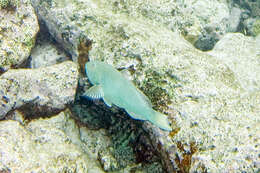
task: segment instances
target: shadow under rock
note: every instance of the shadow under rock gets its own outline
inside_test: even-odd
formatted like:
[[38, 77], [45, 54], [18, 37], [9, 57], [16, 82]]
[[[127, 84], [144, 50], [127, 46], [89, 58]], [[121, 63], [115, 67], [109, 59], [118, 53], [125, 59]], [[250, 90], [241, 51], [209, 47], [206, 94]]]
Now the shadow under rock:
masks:
[[152, 145], [149, 136], [142, 128], [142, 123], [145, 121], [140, 121], [132, 119], [125, 111], [119, 108], [113, 106], [110, 108], [105, 105], [102, 100], [93, 100], [81, 97], [79, 93], [76, 97], [76, 100], [74, 104], [70, 106], [71, 111], [75, 119], [76, 119], [89, 128], [95, 130], [102, 128], [106, 129], [112, 140], [113, 149], [112, 154], [116, 160], [118, 167], [113, 168], [109, 171], [116, 171], [127, 167], [134, 164], [141, 164], [143, 168], [147, 170], [156, 165], [156, 169], [151, 172], [164, 172], [161, 164], [161, 160], [158, 154]]

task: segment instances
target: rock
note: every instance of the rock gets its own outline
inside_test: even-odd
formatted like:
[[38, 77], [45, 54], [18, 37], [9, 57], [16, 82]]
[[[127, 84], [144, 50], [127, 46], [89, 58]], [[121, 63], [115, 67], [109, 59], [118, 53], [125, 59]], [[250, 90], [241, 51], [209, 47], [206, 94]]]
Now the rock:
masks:
[[256, 37], [256, 36], [260, 35], [260, 17], [255, 19], [250, 18], [244, 21], [243, 23], [245, 27], [247, 30], [247, 34], [251, 35]]
[[83, 149], [85, 144], [80, 141], [78, 128], [74, 120], [70, 118], [71, 113], [67, 110], [57, 115], [50, 118], [33, 120], [25, 125], [21, 125], [18, 121], [8, 120], [0, 121], [0, 151], [1, 155], [0, 160], [0, 171], [3, 172], [72, 172], [84, 173], [89, 172], [104, 173], [97, 162], [89, 155]]
[[[116, 12], [122, 11], [127, 13], [131, 16], [138, 18], [140, 16], [154, 20], [164, 25], [168, 28], [174, 31], [179, 30], [183, 34], [184, 38], [194, 45], [197, 48], [203, 50], [211, 50], [214, 46], [217, 41], [227, 32], [226, 22], [230, 16], [227, 1], [207, 0], [209, 1], [197, 0], [173, 1], [161, 0], [159, 1], [112, 1], [110, 4], [114, 2], [114, 6], [110, 7]], [[108, 2], [106, 6], [109, 6]]]
[[[13, 68], [21, 66], [27, 59], [29, 57], [31, 49], [33, 48], [35, 42], [37, 31], [38, 33], [39, 28], [36, 15], [35, 16], [34, 10], [29, 0], [22, 0], [17, 4], [14, 2], [19, 2], [14, 0], [1, 0], [0, 11], [0, 41], [1, 39], [0, 46], [0, 73], [7, 71], [9, 68]], [[6, 6], [2, 5], [6, 2]]]
[[228, 19], [228, 29], [227, 27], [228, 32], [237, 32], [239, 29], [239, 25], [241, 20], [242, 10], [236, 7], [234, 7], [230, 9], [230, 17]]
[[[32, 172], [37, 172], [40, 170], [46, 172], [59, 172], [56, 170], [60, 170], [63, 172], [74, 172], [103, 173], [103, 168], [106, 172], [110, 170], [112, 166], [117, 166], [113, 154], [113, 144], [111, 138], [106, 129], [92, 130], [85, 127], [80, 123], [76, 123], [70, 111], [67, 108], [66, 110], [49, 118], [41, 118], [30, 121], [22, 119], [23, 115], [19, 111], [14, 111], [12, 117], [15, 119], [19, 119], [19, 122], [11, 120], [6, 120], [0, 121], [0, 152], [5, 154], [0, 157], [0, 171], [25, 172], [24, 170]], [[145, 169], [139, 164], [133, 164], [124, 169], [118, 170], [121, 172], [152, 172], [162, 172], [161, 166], [158, 162], [154, 164], [145, 164]]]
[[[55, 25], [49, 22], [53, 29], [66, 25], [68, 29], [77, 27], [79, 32], [86, 35], [89, 40], [93, 40], [92, 48], [89, 53], [90, 58], [104, 61], [119, 69], [125, 68], [131, 72], [134, 84], [149, 97], [155, 109], [168, 115], [168, 117], [172, 124], [173, 131], [169, 133], [160, 130], [148, 122], [137, 121], [133, 123], [128, 119], [124, 117], [124, 113], [102, 106], [102, 102], [92, 103], [97, 106], [86, 106], [88, 116], [99, 113], [104, 116], [114, 114], [106, 127], [115, 135], [115, 141], [122, 141], [116, 154], [124, 156], [131, 151], [124, 148], [130, 147], [129, 143], [139, 144], [137, 140], [139, 129], [144, 129], [149, 136], [162, 161], [165, 168], [168, 172], [194, 172], [202, 170], [206, 172], [256, 172], [259, 168], [258, 156], [259, 140], [259, 88], [259, 65], [257, 61], [259, 54], [255, 40], [232, 36], [229, 45], [234, 45], [234, 48], [227, 46], [216, 45], [216, 49], [209, 53], [201, 52], [196, 49], [178, 33], [173, 31], [169, 26], [157, 18], [153, 18], [146, 14], [151, 14], [153, 10], [140, 10], [147, 4], [151, 3], [159, 8], [161, 4], [170, 8], [172, 6], [161, 1], [141, 3], [120, 1], [100, 1], [89, 0], [85, 1], [70, 2], [69, 5], [56, 1], [50, 4], [34, 1], [34, 6], [39, 10], [38, 14], [47, 22], [53, 20], [61, 25]], [[211, 6], [216, 7], [210, 2], [196, 1], [195, 5], [198, 10], [205, 7], [202, 11], [205, 19], [212, 15]], [[216, 10], [223, 11], [217, 19], [225, 19], [228, 14], [226, 5], [218, 1]], [[237, 65], [237, 56], [244, 65]], [[214, 28], [208, 27], [210, 33], [215, 33]], [[218, 54], [223, 50], [224, 61]], [[213, 20], [212, 26], [219, 22], [218, 20]], [[98, 126], [102, 126], [102, 123], [95, 121]], [[181, 8], [185, 11], [189, 14], [189, 9]], [[91, 118], [87, 118], [86, 122], [90, 123]], [[144, 154], [148, 150], [141, 150]], [[133, 130], [133, 135], [128, 132]], [[248, 68], [253, 68], [247, 72]], [[248, 74], [254, 70], [253, 74]], [[122, 150], [121, 145], [125, 145]], [[247, 67], [243, 66], [251, 64]]]
[[20, 69], [10, 70], [2, 75], [0, 77], [0, 118], [4, 118], [5, 115], [11, 111], [22, 107], [27, 114], [34, 114], [37, 112], [40, 114], [51, 114], [61, 110], [65, 108], [67, 104], [73, 103], [77, 86], [78, 76], [78, 72], [77, 65], [70, 61], [68, 61], [63, 63], [44, 68], [34, 69]]
[[[208, 50], [212, 49], [214, 45], [227, 31], [226, 22], [230, 16], [229, 13], [228, 5], [225, 0], [223, 3], [216, 0], [205, 1], [201, 0], [197, 1], [177, 1], [177, 2], [161, 0], [162, 1], [119, 1], [111, 0], [103, 3], [102, 8], [105, 8], [115, 14], [119, 14], [123, 12], [130, 16], [128, 17], [139, 18], [139, 17], [157, 21], [158, 23], [166, 26], [173, 31], [180, 30], [188, 41], [197, 46], [197, 48], [204, 50]], [[59, 15], [60, 12], [64, 14], [64, 9], [71, 16], [78, 10], [82, 10], [79, 4], [65, 8], [63, 5], [52, 8], [50, 13], [50, 4], [46, 3], [42, 3], [38, 0], [32, 1], [39, 18], [45, 22], [51, 33], [65, 48], [74, 57], [81, 54], [86, 54], [90, 47], [91, 37], [90, 35], [83, 32], [81, 28], [84, 27], [88, 30], [89, 24], [85, 27], [84, 20], [87, 19], [92, 20], [94, 26], [96, 22], [91, 14], [93, 10], [87, 12], [83, 12], [82, 14], [86, 13], [85, 19], [79, 12], [77, 16], [70, 17], [66, 17], [63, 15]], [[77, 24], [72, 26], [67, 24], [75, 21]], [[60, 23], [55, 20], [52, 20], [53, 16], [59, 19]], [[81, 22], [77, 22], [80, 18]], [[96, 4], [92, 6], [95, 8]]]
[[[180, 130], [174, 138], [177, 141], [196, 141], [199, 150], [192, 156], [190, 172], [206, 169], [210, 172], [243, 172], [257, 172], [260, 167], [260, 163], [258, 157], [259, 135], [260, 129], [258, 125], [260, 121], [259, 113], [259, 102], [260, 98], [259, 91], [260, 84], [259, 79], [260, 70], [258, 61], [259, 55], [259, 47], [254, 39], [240, 34], [227, 34], [224, 38], [217, 43], [213, 51], [209, 52], [212, 57], [220, 63], [215, 63], [215, 68], [211, 67], [207, 70], [200, 73], [198, 79], [203, 84], [193, 86], [194, 93], [198, 93], [196, 90], [203, 87], [208, 94], [183, 100], [177, 109], [180, 113], [180, 116], [176, 116], [176, 122], [181, 126]], [[212, 77], [210, 77], [202, 81], [206, 74], [212, 73]], [[194, 84], [195, 80], [187, 80]], [[181, 146], [182, 150], [185, 151], [185, 146]], [[209, 62], [202, 60], [203, 63], [207, 62], [209, 68]], [[185, 156], [180, 158], [185, 160]], [[197, 70], [202, 69], [199, 66]]]
[[12, 8], [16, 8], [19, 4], [19, 1], [13, 0], [1, 0], [0, 3], [0, 9]]
[[242, 12], [241, 17], [240, 25], [239, 27], [239, 31], [245, 34], [245, 35], [256, 36], [260, 33], [260, 1], [252, 1], [248, 0], [240, 1], [242, 0], [237, 1], [233, 0], [234, 1], [230, 1], [231, 6], [235, 6], [239, 7]]
[[[46, 1], [44, 2], [36, 0], [37, 1], [32, 1], [32, 5], [33, 5], [40, 21], [43, 21], [48, 29], [50, 34], [55, 38], [57, 42], [61, 44], [64, 49], [72, 56], [73, 61], [78, 62], [78, 56], [79, 56], [83, 57], [79, 60], [81, 63], [81, 60], [85, 62], [86, 60], [87, 55], [88, 51], [91, 47], [91, 40], [87, 37], [83, 31], [79, 29], [79, 27], [75, 25], [71, 27], [71, 26], [67, 24], [72, 19], [62, 15], [58, 16], [55, 16], [62, 12], [63, 14], [62, 7], [60, 8], [60, 12], [58, 8], [55, 8], [50, 14], [50, 7], [53, 5], [52, 2], [48, 2]], [[54, 20], [54, 16], [59, 18], [59, 20]], [[63, 22], [66, 21], [68, 22]]]
[[259, 17], [260, 15], [260, 1], [243, 0], [242, 0], [232, 0], [231, 2], [238, 5], [241, 8], [248, 10], [250, 12], [250, 16], [254, 18], [257, 17]]
[[190, 42], [197, 48], [204, 51], [207, 51], [212, 49], [217, 41], [228, 31], [227, 22], [229, 17], [230, 19], [230, 15], [227, 2], [225, 1], [218, 1], [214, 0], [206, 1], [201, 0], [197, 1], [194, 0], [190, 1], [183, 1], [185, 2], [180, 1], [178, 5], [182, 8], [177, 8], [176, 13], [176, 18], [180, 24], [181, 30], [185, 38]]
[[58, 47], [57, 42], [55, 42], [48, 32], [44, 30], [41, 27], [41, 31], [38, 36], [36, 46], [32, 49], [30, 57], [31, 57], [29, 64], [30, 69], [31, 68], [34, 68], [45, 67], [63, 62], [67, 60], [69, 60], [69, 56], [60, 48], [62, 47]]
[[258, 59], [260, 51], [259, 45], [255, 39], [251, 37], [246, 37], [242, 34], [238, 33], [232, 34], [231, 33], [225, 35], [215, 46], [213, 50], [208, 53], [213, 56], [217, 59], [226, 64], [233, 73], [230, 77], [234, 78], [231, 80], [238, 85], [236, 86], [245, 91], [253, 92], [258, 90], [260, 86], [260, 76], [259, 61]]

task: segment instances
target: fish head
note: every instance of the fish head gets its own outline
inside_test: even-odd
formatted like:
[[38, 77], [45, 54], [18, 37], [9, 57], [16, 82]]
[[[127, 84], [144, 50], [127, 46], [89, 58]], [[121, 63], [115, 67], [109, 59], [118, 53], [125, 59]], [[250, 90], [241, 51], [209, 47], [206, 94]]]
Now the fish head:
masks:
[[85, 71], [87, 76], [89, 80], [92, 84], [96, 84], [95, 85], [100, 83], [100, 77], [99, 73], [100, 73], [99, 67], [99, 63], [96, 61], [90, 61], [86, 63], [85, 66]]

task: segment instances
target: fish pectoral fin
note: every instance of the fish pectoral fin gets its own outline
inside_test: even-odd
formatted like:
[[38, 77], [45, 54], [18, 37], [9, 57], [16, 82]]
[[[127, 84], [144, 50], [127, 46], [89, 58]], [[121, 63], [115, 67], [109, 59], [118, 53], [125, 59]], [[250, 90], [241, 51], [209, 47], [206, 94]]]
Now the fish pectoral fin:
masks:
[[103, 97], [103, 100], [107, 106], [112, 107], [112, 102], [108, 99], [105, 97]]
[[152, 108], [152, 103], [151, 102], [146, 95], [143, 94], [141, 90], [137, 88], [137, 90], [142, 98], [144, 99], [149, 107]]
[[147, 120], [147, 118], [141, 115], [139, 115], [133, 112], [126, 110], [126, 111], [133, 119], [142, 120]]
[[99, 85], [95, 85], [91, 87], [83, 94], [83, 97], [88, 97], [92, 99], [99, 99], [104, 97], [104, 95], [102, 87]]

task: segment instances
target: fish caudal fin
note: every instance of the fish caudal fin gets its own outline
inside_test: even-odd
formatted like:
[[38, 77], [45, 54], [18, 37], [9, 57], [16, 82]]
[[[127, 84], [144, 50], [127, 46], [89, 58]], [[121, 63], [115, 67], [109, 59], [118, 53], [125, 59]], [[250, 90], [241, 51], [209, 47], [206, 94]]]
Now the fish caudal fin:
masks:
[[149, 119], [150, 123], [151, 122], [158, 127], [164, 130], [168, 131], [172, 131], [172, 129], [167, 118], [167, 116], [159, 112], [153, 110], [151, 114], [148, 119]]

